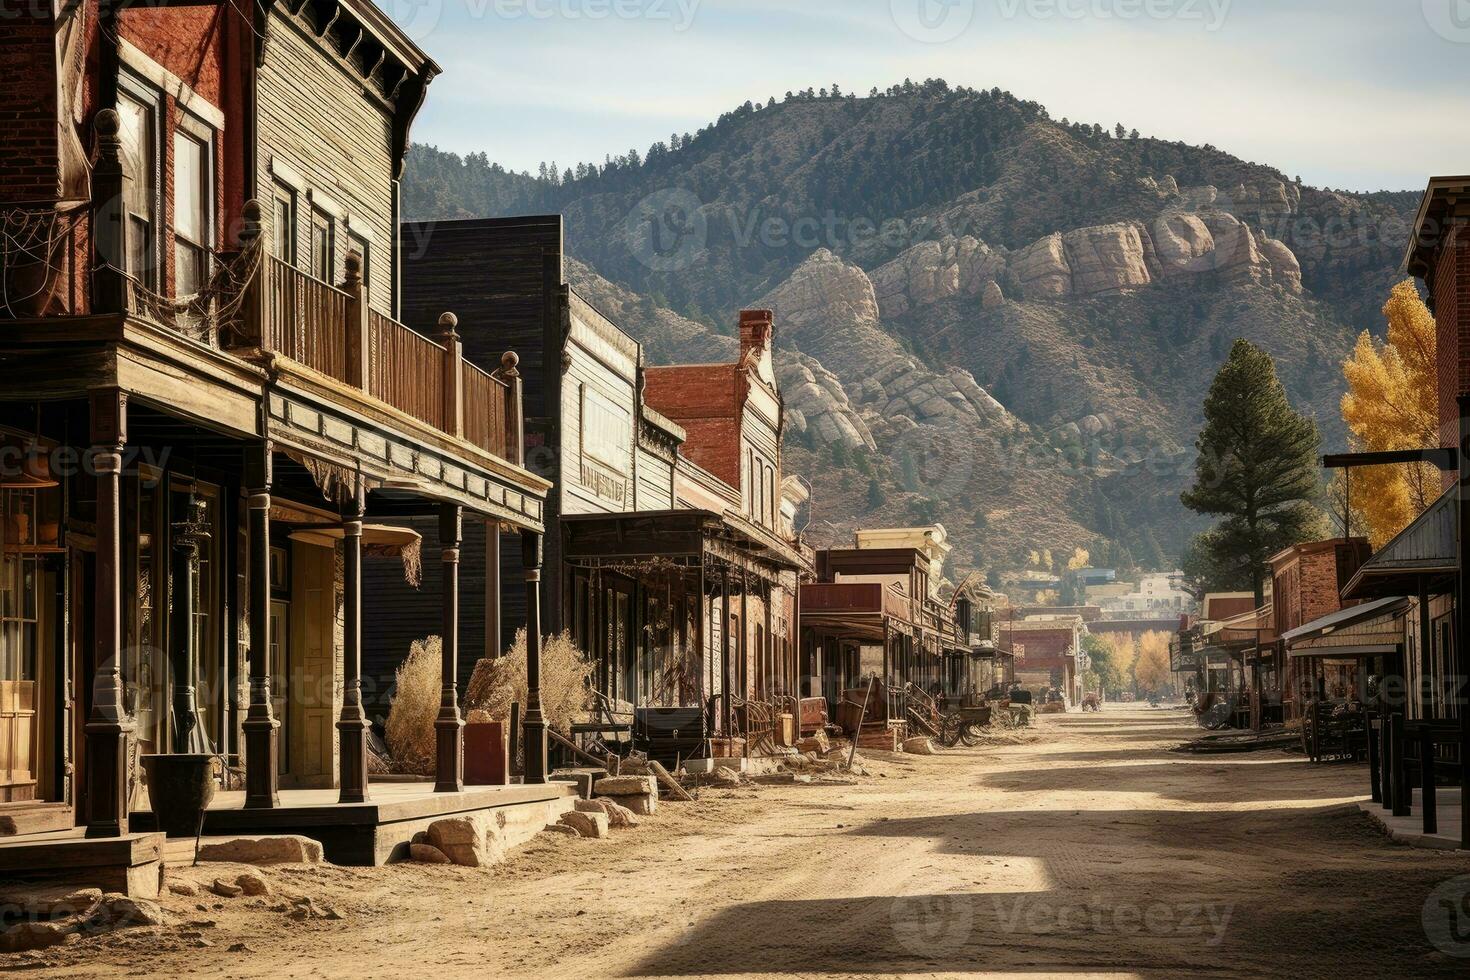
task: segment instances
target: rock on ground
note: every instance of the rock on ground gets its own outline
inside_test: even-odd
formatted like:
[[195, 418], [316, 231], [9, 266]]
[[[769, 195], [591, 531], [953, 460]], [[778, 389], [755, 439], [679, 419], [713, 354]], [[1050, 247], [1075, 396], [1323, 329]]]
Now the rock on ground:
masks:
[[572, 827], [581, 837], [598, 839], [607, 837], [609, 832], [609, 821], [605, 812], [590, 813], [578, 810], [572, 810], [561, 815], [560, 822], [565, 825]]
[[411, 843], [410, 848], [410, 860], [417, 863], [442, 865], [452, 863], [449, 857], [440, 849], [427, 843]]
[[264, 877], [253, 873], [243, 873], [236, 878], [235, 883], [243, 891], [244, 895], [256, 897], [261, 896], [268, 896], [272, 893], [272, 889]]
[[649, 776], [608, 776], [596, 781], [594, 791], [597, 796], [623, 796], [657, 794], [656, 778]]
[[441, 819], [431, 824], [428, 830], [427, 843], [441, 851], [454, 864], [470, 867], [485, 867], [495, 863], [503, 857], [503, 847], [491, 832], [489, 822], [484, 813], [472, 813]]
[[0, 893], [0, 914], [29, 919], [53, 919], [85, 914], [94, 909], [103, 898], [102, 889], [92, 887], [77, 887], [73, 885], [19, 885], [7, 887]]
[[296, 835], [269, 835], [231, 838], [227, 840], [204, 841], [199, 848], [199, 861], [205, 861], [260, 865], [301, 863], [318, 864], [323, 862], [323, 851], [320, 843], [307, 837]]
[[926, 736], [920, 736], [907, 739], [902, 743], [902, 751], [909, 754], [932, 755], [937, 754], [931, 740]]
[[637, 827], [640, 822], [634, 812], [616, 801], [609, 798], [598, 798], [590, 800], [578, 800], [575, 808], [581, 812], [603, 813], [608, 817], [609, 825], [613, 828]]

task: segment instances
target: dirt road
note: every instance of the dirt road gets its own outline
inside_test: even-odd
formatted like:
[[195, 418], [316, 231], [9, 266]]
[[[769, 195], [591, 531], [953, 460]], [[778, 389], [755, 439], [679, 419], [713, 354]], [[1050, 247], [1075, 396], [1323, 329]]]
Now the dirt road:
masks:
[[268, 871], [279, 894], [310, 894], [343, 918], [295, 922], [277, 899], [170, 899], [173, 928], [116, 935], [46, 957], [48, 975], [138, 975], [487, 977], [1032, 975], [1467, 976], [1470, 962], [1433, 949], [1421, 927], [1421, 908], [1433, 888], [1470, 870], [1470, 858], [1392, 845], [1348, 804], [1366, 785], [1361, 767], [1314, 767], [1281, 752], [1195, 758], [1165, 751], [1189, 735], [1183, 714], [1157, 708], [1042, 718], [1033, 742], [873, 760], [883, 774], [850, 786], [789, 786], [707, 792], [699, 804], [663, 806], [656, 818], [607, 842], [541, 838], [492, 872], [408, 865], [372, 870], [325, 868]]

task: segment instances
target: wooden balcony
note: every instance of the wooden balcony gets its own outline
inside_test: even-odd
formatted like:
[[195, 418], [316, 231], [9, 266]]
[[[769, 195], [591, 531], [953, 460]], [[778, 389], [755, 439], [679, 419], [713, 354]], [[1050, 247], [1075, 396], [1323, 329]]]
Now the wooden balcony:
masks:
[[369, 306], [358, 255], [348, 255], [346, 281], [340, 286], [325, 283], [277, 257], [262, 255], [257, 276], [246, 288], [254, 291], [255, 303], [246, 303], [237, 344], [288, 359], [368, 396], [423, 423], [517, 465], [523, 464], [522, 395], [516, 355], [508, 351], [497, 370], [489, 372], [464, 359], [455, 316], [449, 312], [440, 318], [438, 335], [428, 338]]
[[909, 602], [905, 597], [878, 583], [809, 583], [801, 586], [801, 606], [803, 614], [812, 613], [884, 616], [907, 621], [910, 615]]

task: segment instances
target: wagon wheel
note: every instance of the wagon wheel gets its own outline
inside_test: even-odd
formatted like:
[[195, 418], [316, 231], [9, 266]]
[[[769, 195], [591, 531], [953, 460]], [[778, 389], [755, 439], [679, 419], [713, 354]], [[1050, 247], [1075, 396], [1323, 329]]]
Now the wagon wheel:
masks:
[[978, 726], [974, 723], [969, 721], [961, 721], [959, 736], [964, 745], [968, 747], [973, 747], [978, 743], [980, 734], [978, 730]]
[[939, 727], [941, 743], [947, 747], [954, 747], [959, 741], [962, 736], [962, 724], [958, 715], [946, 715], [941, 717]]

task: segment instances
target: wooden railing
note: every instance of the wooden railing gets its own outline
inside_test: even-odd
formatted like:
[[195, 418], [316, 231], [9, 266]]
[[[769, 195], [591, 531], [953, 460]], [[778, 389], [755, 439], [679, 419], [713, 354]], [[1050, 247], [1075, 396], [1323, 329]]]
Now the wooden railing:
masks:
[[274, 256], [266, 256], [263, 265], [264, 283], [263, 346], [293, 359], [321, 373], [340, 380], [347, 378], [348, 340], [348, 314], [353, 298], [346, 292], [311, 276]]
[[473, 363], [467, 361], [462, 364], [464, 437], [469, 442], [505, 458], [512, 458], [512, 447], [507, 426], [510, 418], [512, 386], [495, 375], [486, 372]]
[[[360, 255], [348, 253], [345, 282], [339, 287], [321, 281], [268, 253], [261, 256], [258, 275], [244, 285], [239, 328], [234, 331], [229, 344], [278, 354], [356, 389], [425, 424], [520, 466], [524, 461], [522, 390], [516, 354], [507, 351], [498, 370], [490, 373], [465, 360], [455, 317], [447, 312], [439, 320], [439, 333], [431, 339], [369, 306]], [[260, 242], [259, 210], [255, 202], [247, 202], [241, 250]]]
[[369, 393], [390, 405], [430, 425], [446, 431], [444, 387], [446, 350], [442, 346], [375, 310], [368, 313], [369, 329]]

